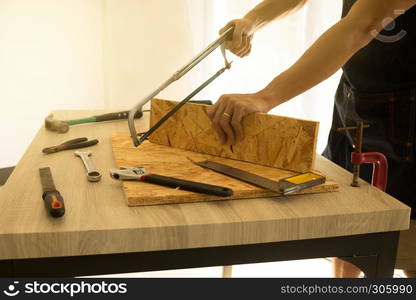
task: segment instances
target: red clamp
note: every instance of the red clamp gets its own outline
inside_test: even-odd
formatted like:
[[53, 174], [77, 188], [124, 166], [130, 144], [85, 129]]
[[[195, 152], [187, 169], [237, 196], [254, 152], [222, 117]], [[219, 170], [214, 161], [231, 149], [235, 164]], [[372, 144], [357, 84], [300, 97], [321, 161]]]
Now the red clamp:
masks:
[[353, 152], [351, 154], [351, 158], [352, 164], [359, 165], [365, 163], [372, 163], [373, 167], [372, 184], [376, 187], [384, 191], [386, 190], [388, 175], [388, 163], [386, 157], [382, 153], [376, 152], [359, 153]]

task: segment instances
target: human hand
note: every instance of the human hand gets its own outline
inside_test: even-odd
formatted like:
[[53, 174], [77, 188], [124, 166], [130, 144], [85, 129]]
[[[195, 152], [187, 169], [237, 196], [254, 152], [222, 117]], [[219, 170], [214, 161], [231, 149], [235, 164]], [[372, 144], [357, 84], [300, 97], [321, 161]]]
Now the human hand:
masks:
[[266, 113], [271, 109], [270, 105], [266, 99], [258, 93], [253, 94], [230, 94], [221, 96], [217, 102], [207, 110], [208, 116], [212, 119], [215, 129], [219, 136], [220, 140], [223, 144], [226, 143], [232, 145], [240, 141], [244, 138], [243, 134], [242, 121], [243, 117], [253, 112], [261, 112]]
[[225, 26], [220, 30], [220, 34], [227, 30], [230, 26], [234, 26], [233, 36], [231, 40], [225, 42], [225, 47], [237, 56], [242, 57], [246, 56], [250, 53], [251, 49], [251, 43], [255, 29], [254, 22], [248, 19], [242, 18], [240, 19], [236, 19], [231, 21]]

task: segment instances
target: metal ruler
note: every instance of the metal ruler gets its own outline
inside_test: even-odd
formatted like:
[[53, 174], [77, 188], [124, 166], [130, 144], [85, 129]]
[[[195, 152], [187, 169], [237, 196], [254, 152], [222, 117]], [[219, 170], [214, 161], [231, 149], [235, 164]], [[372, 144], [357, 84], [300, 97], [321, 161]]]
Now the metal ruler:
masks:
[[219, 163], [208, 161], [195, 162], [197, 165], [240, 180], [262, 188], [264, 188], [275, 192], [281, 195], [286, 195], [294, 193], [310, 187], [325, 183], [325, 177], [321, 175], [310, 172], [304, 173], [286, 178], [277, 181], [266, 178], [243, 170]]

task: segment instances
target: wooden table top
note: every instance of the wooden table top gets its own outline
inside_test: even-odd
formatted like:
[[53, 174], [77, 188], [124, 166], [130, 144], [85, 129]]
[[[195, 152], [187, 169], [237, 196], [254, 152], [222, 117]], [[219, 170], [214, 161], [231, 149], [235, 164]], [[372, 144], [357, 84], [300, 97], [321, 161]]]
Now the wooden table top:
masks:
[[[127, 121], [119, 121], [72, 126], [67, 134], [63, 134], [47, 131], [42, 127], [20, 161], [4, 187], [0, 189], [0, 259], [48, 257], [118, 253], [220, 246], [319, 238], [409, 229], [410, 208], [386, 194], [364, 182], [360, 188], [350, 187], [351, 174], [320, 156], [316, 159], [317, 167], [340, 184], [340, 191], [333, 193], [293, 196], [281, 198], [266, 198], [136, 207], [128, 207], [119, 182], [110, 178], [108, 169], [115, 167], [110, 142], [110, 133], [127, 131]], [[99, 139], [99, 144], [86, 149], [91, 150], [93, 162], [102, 174], [101, 182], [93, 183], [87, 181], [83, 164], [70, 150], [43, 156], [42, 148], [82, 136]], [[41, 184], [38, 172], [39, 167], [51, 167], [56, 187], [65, 198], [66, 212], [64, 217], [55, 219], [48, 216], [43, 205]], [[54, 116], [60, 119], [70, 119], [98, 114], [104, 111], [56, 111]], [[147, 129], [149, 120], [146, 112], [145, 117], [137, 121], [137, 129]]]

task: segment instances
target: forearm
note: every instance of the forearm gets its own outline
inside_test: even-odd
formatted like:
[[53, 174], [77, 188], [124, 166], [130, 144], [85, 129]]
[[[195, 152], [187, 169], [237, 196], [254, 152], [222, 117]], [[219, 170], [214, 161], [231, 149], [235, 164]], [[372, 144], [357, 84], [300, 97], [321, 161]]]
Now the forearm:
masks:
[[298, 95], [315, 86], [329, 77], [337, 71], [357, 52], [371, 41], [374, 37], [374, 29], [377, 33], [383, 29], [382, 20], [386, 17], [394, 17], [394, 9], [399, 8], [407, 9], [413, 6], [416, 2], [415, 0], [393, 0], [381, 3], [377, 0], [361, 0], [354, 6], [349, 15], [340, 21], [321, 36], [304, 54], [294, 65], [274, 79], [271, 83], [257, 94], [266, 100], [270, 109], [293, 98]]
[[317, 40], [304, 54], [295, 64], [278, 76], [259, 93], [266, 98], [270, 104], [270, 108], [274, 107], [287, 101], [313, 87], [328, 78], [340, 69], [351, 57], [356, 52], [365, 45], [365, 39], [357, 39], [357, 35], [351, 24], [341, 21], [330, 29]]
[[262, 27], [270, 22], [274, 20], [288, 15], [296, 11], [304, 5], [308, 0], [264, 0], [244, 16], [244, 20], [245, 19], [252, 21], [256, 30], [260, 29]]

